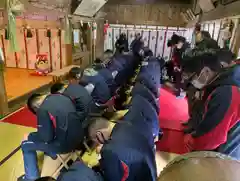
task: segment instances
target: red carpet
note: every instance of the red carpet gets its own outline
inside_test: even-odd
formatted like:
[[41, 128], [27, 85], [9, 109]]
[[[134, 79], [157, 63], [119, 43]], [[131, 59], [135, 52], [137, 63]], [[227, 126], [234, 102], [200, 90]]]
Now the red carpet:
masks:
[[[161, 96], [159, 100], [160, 108], [160, 113], [159, 117], [160, 123], [160, 127], [163, 129], [164, 135], [157, 145], [157, 149], [163, 151], [175, 153], [182, 154], [186, 152], [183, 142], [183, 134], [181, 131], [182, 127], [180, 122], [188, 120], [188, 110], [187, 101], [184, 99], [177, 99], [171, 92], [161, 88]], [[28, 109], [24, 108], [9, 116], [2, 120], [4, 122], [25, 126], [32, 127], [36, 128], [36, 118]]]
[[176, 99], [176, 96], [171, 93], [171, 92], [167, 90], [162, 88], [160, 92], [160, 97], [159, 101], [160, 107], [160, 115], [159, 113], [160, 127], [162, 128], [174, 130], [182, 130], [181, 123], [188, 120], [188, 109], [187, 100], [185, 99]]
[[23, 108], [12, 114], [8, 116], [1, 120], [1, 121], [13, 124], [15, 124], [23, 126], [36, 128], [37, 124], [35, 115], [32, 114], [28, 109], [24, 107], [25, 108]]

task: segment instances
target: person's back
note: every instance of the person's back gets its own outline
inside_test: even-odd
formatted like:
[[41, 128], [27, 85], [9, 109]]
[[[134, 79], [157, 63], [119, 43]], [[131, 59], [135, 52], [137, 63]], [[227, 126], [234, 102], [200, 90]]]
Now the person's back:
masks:
[[[92, 96], [94, 101], [98, 103], [106, 103], [111, 97], [111, 93], [109, 88], [104, 78], [97, 72], [93, 74], [89, 74], [87, 73], [83, 75], [82, 80], [83, 82], [88, 84], [90, 83], [94, 85], [94, 89], [90, 96]], [[81, 85], [81, 82], [80, 83]]]
[[57, 181], [103, 181], [103, 180], [102, 176], [98, 173], [94, 172], [91, 168], [87, 167], [83, 162], [79, 161], [77, 161], [69, 168], [67, 172], [63, 172], [58, 178]]
[[[101, 155], [100, 166], [103, 170], [104, 174], [104, 178], [108, 181], [115, 179], [116, 180], [124, 179], [130, 181], [152, 181], [156, 180], [156, 168], [155, 157], [153, 147], [141, 133], [140, 135], [138, 128], [133, 126], [129, 124], [120, 123], [115, 126], [112, 132], [111, 139], [106, 143], [104, 145], [101, 151]], [[145, 131], [147, 131], [147, 127], [145, 127]]]
[[37, 119], [37, 128], [36, 132], [33, 132], [28, 135], [25, 135], [21, 145], [24, 163], [25, 174], [18, 178], [18, 181], [23, 181], [34, 180], [40, 177], [40, 172], [38, 167], [37, 152], [39, 151], [53, 158], [53, 159], [57, 158], [57, 154], [62, 154], [71, 152], [77, 149], [82, 145], [85, 134], [80, 117], [76, 111], [76, 107], [71, 98], [65, 95], [61, 94], [50, 94], [48, 95], [34, 94], [29, 97], [27, 103], [28, 107], [31, 112], [36, 115]]
[[[49, 95], [43, 102], [41, 106], [37, 112], [37, 117], [40, 122], [39, 123], [41, 127], [41, 123], [46, 124], [45, 122], [48, 120], [52, 122], [49, 122], [48, 126], [42, 126], [45, 131], [45, 137], [47, 138], [46, 141], [50, 143], [56, 144], [59, 148], [66, 152], [75, 149], [82, 143], [84, 131], [80, 129], [82, 129], [82, 124], [76, 111], [76, 108], [74, 104], [70, 98], [64, 95], [57, 94], [55, 95]], [[47, 135], [48, 131], [47, 129], [53, 129], [53, 131], [54, 135]], [[52, 141], [51, 139], [52, 136]]]
[[129, 120], [124, 119], [120, 121], [113, 122], [105, 119], [101, 117], [93, 118], [88, 128], [89, 138], [94, 142], [101, 157], [100, 161], [100, 167], [105, 181], [119, 180], [134, 181], [156, 181], [156, 164], [155, 160], [154, 139], [152, 132], [151, 127], [147, 122], [148, 122], [142, 114], [138, 111], [137, 115]]
[[114, 77], [115, 79], [115, 73], [117, 74], [118, 72], [116, 71], [112, 72], [108, 69], [107, 68], [103, 68], [99, 70], [98, 71], [98, 72], [105, 80], [110, 90], [112, 95], [116, 92], [115, 91], [116, 87]]
[[78, 84], [73, 84], [71, 83], [67, 85], [65, 85], [61, 83], [55, 83], [51, 88], [51, 93], [54, 94], [62, 94], [67, 96], [72, 100], [76, 107], [76, 111], [77, 111], [79, 115], [81, 115], [83, 119], [91, 112], [91, 106], [94, 104], [91, 96], [86, 89], [86, 88]]
[[94, 104], [93, 101], [92, 97], [84, 87], [78, 84], [69, 84], [65, 90], [64, 90], [63, 94], [70, 96], [73, 100], [76, 105], [76, 108], [77, 112], [83, 113], [85, 117], [86, 116], [91, 112], [91, 106]]

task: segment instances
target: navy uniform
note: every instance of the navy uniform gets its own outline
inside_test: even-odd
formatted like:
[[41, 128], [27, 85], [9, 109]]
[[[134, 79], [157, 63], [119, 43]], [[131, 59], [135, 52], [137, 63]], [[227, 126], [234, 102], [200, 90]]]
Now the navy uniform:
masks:
[[25, 172], [25, 180], [35, 180], [40, 176], [39, 171], [37, 164], [37, 151], [41, 151], [50, 156], [54, 157], [58, 154], [62, 153], [66, 153], [76, 149], [80, 146], [84, 138], [84, 131], [78, 114], [76, 108], [71, 99], [67, 96], [59, 94], [51, 94], [45, 98], [39, 109], [38, 109], [36, 113], [37, 119], [37, 132], [31, 133], [26, 141], [23, 141], [21, 145], [22, 149], [24, 162]]
[[62, 173], [58, 178], [57, 181], [103, 181], [103, 180], [102, 176], [98, 173], [94, 172], [91, 168], [87, 167], [83, 162], [79, 161], [77, 161], [70, 167], [66, 173]]

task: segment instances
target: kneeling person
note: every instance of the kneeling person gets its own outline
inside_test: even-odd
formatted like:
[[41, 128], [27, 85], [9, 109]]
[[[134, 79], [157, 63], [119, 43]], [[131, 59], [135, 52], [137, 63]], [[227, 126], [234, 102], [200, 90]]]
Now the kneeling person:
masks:
[[[101, 157], [100, 162], [100, 167], [103, 173], [103, 176], [106, 181], [113, 181], [111, 180], [120, 181], [137, 181], [155, 181], [157, 175], [156, 170], [155, 153], [154, 155], [153, 145], [149, 144], [149, 142], [144, 135], [139, 132], [139, 127], [124, 120], [122, 123], [114, 124], [103, 118], [96, 118], [89, 127], [89, 135], [91, 139], [98, 145], [98, 149], [100, 153]], [[151, 129], [146, 126], [145, 131], [149, 133], [149, 138], [150, 136], [153, 144], [153, 136], [151, 133]], [[140, 122], [145, 123], [145, 121], [137, 120]], [[141, 116], [137, 118], [141, 120]]]
[[25, 172], [25, 175], [18, 179], [24, 181], [29, 181], [37, 179], [40, 175], [39, 170], [37, 163], [37, 151], [41, 151], [53, 158], [56, 158], [56, 154], [67, 153], [72, 151], [76, 149], [80, 146], [82, 142], [84, 137], [84, 133], [81, 122], [77, 113], [75, 106], [70, 98], [64, 95], [59, 94], [43, 95], [37, 94], [33, 94], [28, 100], [28, 106], [31, 111], [37, 116], [37, 131], [29, 134], [28, 136], [25, 136], [24, 140], [21, 145], [23, 156]]

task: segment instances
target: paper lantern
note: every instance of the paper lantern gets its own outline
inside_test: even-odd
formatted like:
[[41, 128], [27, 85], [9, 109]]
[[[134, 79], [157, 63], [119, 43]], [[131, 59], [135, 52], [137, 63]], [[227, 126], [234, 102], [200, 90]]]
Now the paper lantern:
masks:
[[61, 37], [61, 33], [62, 33], [60, 28], [58, 31], [58, 37]]
[[30, 28], [27, 28], [26, 38], [27, 37], [28, 38], [32, 38], [33, 36], [32, 32]]
[[47, 35], [46, 35], [49, 39], [51, 36], [51, 30], [49, 29], [47, 29]]

